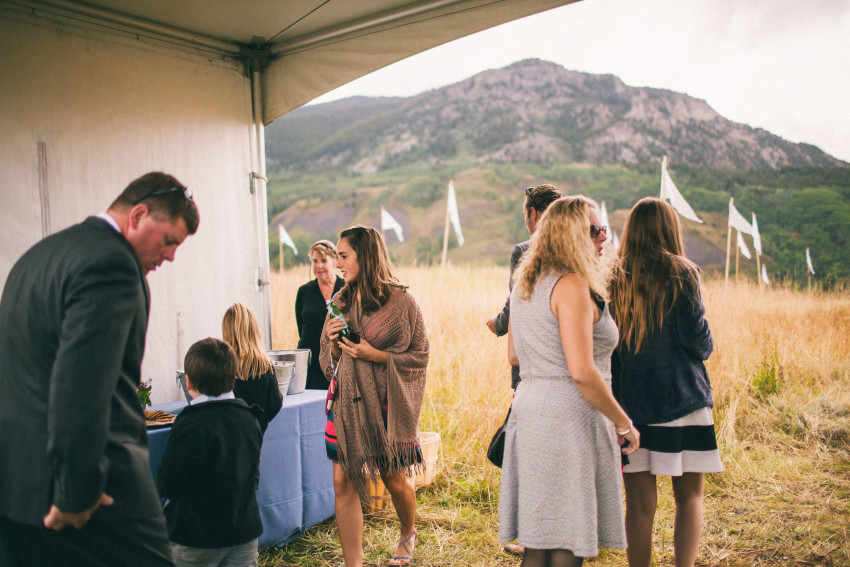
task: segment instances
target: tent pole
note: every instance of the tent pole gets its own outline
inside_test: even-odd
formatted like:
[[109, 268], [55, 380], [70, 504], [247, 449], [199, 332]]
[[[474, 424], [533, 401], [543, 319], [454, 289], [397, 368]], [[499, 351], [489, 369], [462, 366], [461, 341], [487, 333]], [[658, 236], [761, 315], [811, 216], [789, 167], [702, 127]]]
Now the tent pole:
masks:
[[[732, 229], [731, 224], [728, 225], [727, 236], [726, 263], [725, 264], [725, 276], [724, 281], [726, 286], [728, 286], [729, 276], [730, 259], [731, 249], [731, 237]], [[733, 200], [734, 199], [730, 198], [730, 205], [729, 210], [731, 210], [733, 204]]]
[[254, 60], [252, 66], [251, 83], [255, 137], [255, 169], [258, 173], [252, 177], [259, 182], [254, 193], [255, 203], [255, 218], [259, 264], [259, 275], [257, 283], [261, 296], [265, 331], [264, 336], [264, 343], [267, 350], [272, 350], [272, 325], [270, 291], [270, 266], [268, 244], [267, 198], [264, 128], [263, 120], [262, 79], [259, 62]]
[[[735, 279], [736, 283], [738, 282], [739, 264], [739, 254], [740, 248], [736, 243], [735, 251], [736, 249], [735, 260]], [[740, 238], [740, 233], [736, 230], [736, 236]]]
[[442, 253], [441, 264], [441, 270], [445, 271], [444, 270], [446, 265], [447, 259], [447, 250], [449, 235], [449, 225], [450, 221], [449, 206], [448, 197], [447, 199], [447, 203], [445, 221], [444, 236]]

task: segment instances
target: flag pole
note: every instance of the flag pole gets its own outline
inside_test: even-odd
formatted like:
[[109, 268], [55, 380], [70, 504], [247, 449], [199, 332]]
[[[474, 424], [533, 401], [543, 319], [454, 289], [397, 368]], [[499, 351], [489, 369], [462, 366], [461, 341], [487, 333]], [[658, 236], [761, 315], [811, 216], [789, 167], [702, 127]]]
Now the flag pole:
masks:
[[[737, 238], [736, 240], [736, 244], [735, 248], [736, 252], [735, 257], [736, 255], [735, 262], [735, 279], [736, 283], [738, 282], [739, 264], [739, 258], [740, 246], [737, 245]], [[740, 232], [736, 230], [736, 237], [740, 239]]]
[[[730, 259], [731, 251], [731, 239], [732, 227], [730, 223], [727, 232], [727, 247], [726, 251], [725, 274], [725, 285], [728, 286], [729, 276]], [[733, 206], [733, 198], [730, 198], [730, 206], [729, 210], [731, 211], [731, 207]]]
[[444, 236], [441, 263], [441, 271], [445, 269], [447, 258], [447, 250], [449, 234], [450, 213], [449, 209], [449, 205], [448, 192], [447, 194], [447, 201], [445, 221]]

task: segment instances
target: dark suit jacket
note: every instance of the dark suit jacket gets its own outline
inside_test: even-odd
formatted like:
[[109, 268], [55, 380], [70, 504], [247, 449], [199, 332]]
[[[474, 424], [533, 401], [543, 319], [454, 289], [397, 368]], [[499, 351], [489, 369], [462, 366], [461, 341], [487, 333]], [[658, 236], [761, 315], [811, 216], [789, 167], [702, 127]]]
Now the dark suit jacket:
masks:
[[[503, 308], [495, 317], [494, 325], [497, 336], [502, 336], [508, 333], [510, 306], [510, 292]], [[514, 245], [511, 252], [510, 265], [509, 291], [512, 290], [514, 272], [522, 256], [528, 249], [530, 245], [530, 240]], [[511, 367], [512, 376], [511, 387], [515, 389], [519, 381], [519, 367]]]
[[161, 510], [150, 470], [144, 417], [136, 395], [148, 319], [149, 293], [142, 269], [128, 240], [102, 220], [94, 217], [46, 238], [29, 249], [10, 270], [0, 305], [0, 515], [21, 523], [39, 525], [52, 503], [67, 512], [79, 512], [92, 506], [104, 491], [115, 499], [114, 505], [97, 509], [96, 516], [105, 519], [150, 517]]

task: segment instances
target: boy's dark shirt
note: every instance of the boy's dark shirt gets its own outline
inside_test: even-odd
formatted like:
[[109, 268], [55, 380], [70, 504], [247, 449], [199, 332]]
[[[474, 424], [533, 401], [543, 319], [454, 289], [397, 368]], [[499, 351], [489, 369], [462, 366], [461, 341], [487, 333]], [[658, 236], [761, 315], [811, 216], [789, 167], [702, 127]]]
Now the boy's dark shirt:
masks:
[[178, 415], [172, 428], [158, 473], [157, 484], [161, 498], [169, 499], [165, 508], [169, 537], [175, 543], [198, 548], [217, 548], [238, 545], [258, 537], [263, 531], [256, 498], [259, 475], [259, 464], [262, 441], [267, 422], [262, 409], [257, 406], [248, 406], [240, 399], [204, 402], [188, 406]]

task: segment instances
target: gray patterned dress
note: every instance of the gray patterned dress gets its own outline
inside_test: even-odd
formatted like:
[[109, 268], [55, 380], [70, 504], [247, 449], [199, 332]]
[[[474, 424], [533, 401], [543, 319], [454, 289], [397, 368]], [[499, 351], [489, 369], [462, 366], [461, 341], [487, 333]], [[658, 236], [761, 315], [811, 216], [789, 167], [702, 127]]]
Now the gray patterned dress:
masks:
[[[570, 377], [561, 341], [558, 323], [550, 308], [550, 296], [560, 276], [550, 275], [539, 278], [529, 301], [521, 300], [512, 292], [510, 311], [514, 344], [520, 363], [521, 377], [507, 425], [500, 498], [500, 541], [507, 542], [517, 538], [519, 544], [535, 549], [567, 549], [581, 557], [596, 556], [599, 546], [622, 549], [626, 547], [622, 501], [620, 460], [614, 425], [585, 400]], [[618, 338], [618, 331], [606, 304], [599, 320], [593, 327], [594, 360], [610, 389], [611, 384], [610, 357]]]

